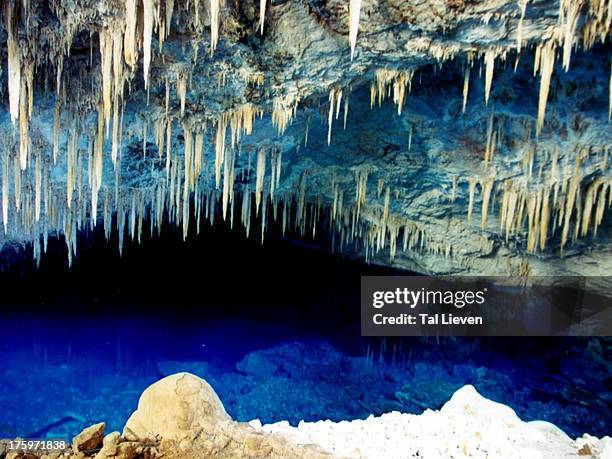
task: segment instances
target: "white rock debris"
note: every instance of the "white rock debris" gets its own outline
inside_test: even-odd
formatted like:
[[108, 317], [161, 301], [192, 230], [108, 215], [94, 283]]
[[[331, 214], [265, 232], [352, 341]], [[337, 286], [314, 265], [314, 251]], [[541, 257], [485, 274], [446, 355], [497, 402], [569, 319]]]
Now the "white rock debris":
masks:
[[457, 391], [447, 403], [438, 411], [427, 410], [420, 415], [404, 414], [397, 412], [386, 413], [379, 417], [371, 416], [364, 420], [334, 422], [330, 421], [302, 422], [296, 427], [290, 426], [286, 421], [264, 425], [258, 420], [250, 421], [251, 426], [267, 434], [275, 433], [285, 435], [292, 443], [316, 445], [338, 457], [351, 458], [401, 459], [418, 457], [426, 459], [453, 458], [555, 459], [584, 457], [585, 450], [593, 453], [590, 457], [603, 459], [612, 457], [612, 438], [598, 439], [587, 434], [574, 441], [554, 425], [543, 421], [523, 422], [509, 406], [483, 398], [473, 386], [467, 385]]

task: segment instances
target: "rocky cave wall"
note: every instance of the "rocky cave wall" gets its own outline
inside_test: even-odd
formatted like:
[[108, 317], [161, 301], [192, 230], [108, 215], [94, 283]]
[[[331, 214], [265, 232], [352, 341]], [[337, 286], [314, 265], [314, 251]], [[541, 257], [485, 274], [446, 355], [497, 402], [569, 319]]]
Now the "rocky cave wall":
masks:
[[0, 242], [5, 248], [27, 246], [37, 260], [45, 250], [49, 234], [65, 237], [69, 263], [77, 252], [79, 234], [101, 224], [109, 235], [139, 239], [142, 232], [157, 232], [164, 220], [181, 227], [185, 236], [203, 221], [226, 218], [264, 239], [267, 220], [274, 219], [284, 228], [295, 228], [305, 237], [326, 232], [335, 251], [424, 273], [529, 274], [602, 274], [612, 268], [609, 210], [612, 200], [610, 111], [612, 80], [609, 40], [612, 1], [424, 1], [201, 1], [157, 0], [32, 2], [25, 0], [4, 2], [0, 120], [2, 220]]

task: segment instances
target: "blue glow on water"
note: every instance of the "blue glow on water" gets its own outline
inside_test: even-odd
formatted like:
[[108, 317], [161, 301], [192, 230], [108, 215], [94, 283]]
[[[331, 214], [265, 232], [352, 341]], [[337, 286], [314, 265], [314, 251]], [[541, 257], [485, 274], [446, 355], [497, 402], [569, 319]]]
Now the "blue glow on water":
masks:
[[600, 340], [547, 340], [406, 339], [394, 342], [368, 341], [340, 336], [315, 336], [298, 324], [242, 321], [235, 317], [211, 321], [201, 318], [188, 324], [177, 321], [149, 320], [136, 316], [91, 321], [14, 316], [3, 321], [0, 356], [3, 363], [0, 378], [0, 437], [30, 436], [70, 438], [84, 427], [105, 420], [108, 431], [120, 430], [137, 404], [139, 395], [147, 386], [165, 375], [186, 370], [207, 379], [215, 389], [231, 415], [240, 422], [258, 418], [264, 422], [330, 419], [335, 420], [362, 418], [394, 410], [419, 413], [428, 408], [438, 409], [461, 385], [472, 384], [485, 396], [509, 405], [525, 420], [542, 419], [555, 423], [573, 437], [586, 432], [597, 435], [610, 434], [610, 380], [599, 358], [607, 351]]

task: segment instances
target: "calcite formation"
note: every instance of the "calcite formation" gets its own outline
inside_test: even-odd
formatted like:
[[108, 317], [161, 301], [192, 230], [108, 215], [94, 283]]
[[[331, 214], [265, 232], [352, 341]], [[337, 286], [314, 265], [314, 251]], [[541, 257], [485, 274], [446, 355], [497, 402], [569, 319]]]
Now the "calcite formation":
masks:
[[139, 241], [144, 231], [157, 233], [165, 221], [182, 229], [184, 237], [217, 218], [239, 221], [249, 235], [257, 224], [263, 241], [271, 219], [286, 231], [296, 231], [305, 239], [325, 232], [332, 248], [347, 255], [428, 273], [561, 274], [598, 274], [611, 267], [609, 209], [612, 203], [611, 145], [612, 81], [609, 46], [612, 5], [611, 1], [545, 0], [534, 2], [435, 0], [424, 2], [388, 0], [205, 1], [159, 0], [91, 1], [87, 0], [23, 1], [6, 1], [2, 12], [4, 33], [2, 87], [6, 115], [0, 124], [1, 156], [2, 244], [23, 244], [37, 260], [46, 250], [49, 235], [65, 238], [69, 263], [77, 253], [79, 237], [100, 224], [109, 238], [117, 232], [120, 252], [125, 236]]

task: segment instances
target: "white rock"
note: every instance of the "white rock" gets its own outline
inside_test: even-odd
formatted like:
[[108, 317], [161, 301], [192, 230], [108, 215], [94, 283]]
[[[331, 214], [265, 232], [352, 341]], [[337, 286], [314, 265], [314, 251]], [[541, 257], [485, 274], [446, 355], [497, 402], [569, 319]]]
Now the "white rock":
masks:
[[127, 421], [122, 435], [129, 440], [136, 440], [162, 438], [166, 440], [183, 441], [188, 441], [197, 437], [202, 431], [209, 432], [226, 423], [231, 421], [216, 393], [208, 383], [202, 379], [189, 373], [179, 373], [164, 378], [150, 386], [144, 391], [139, 400], [138, 408]]

